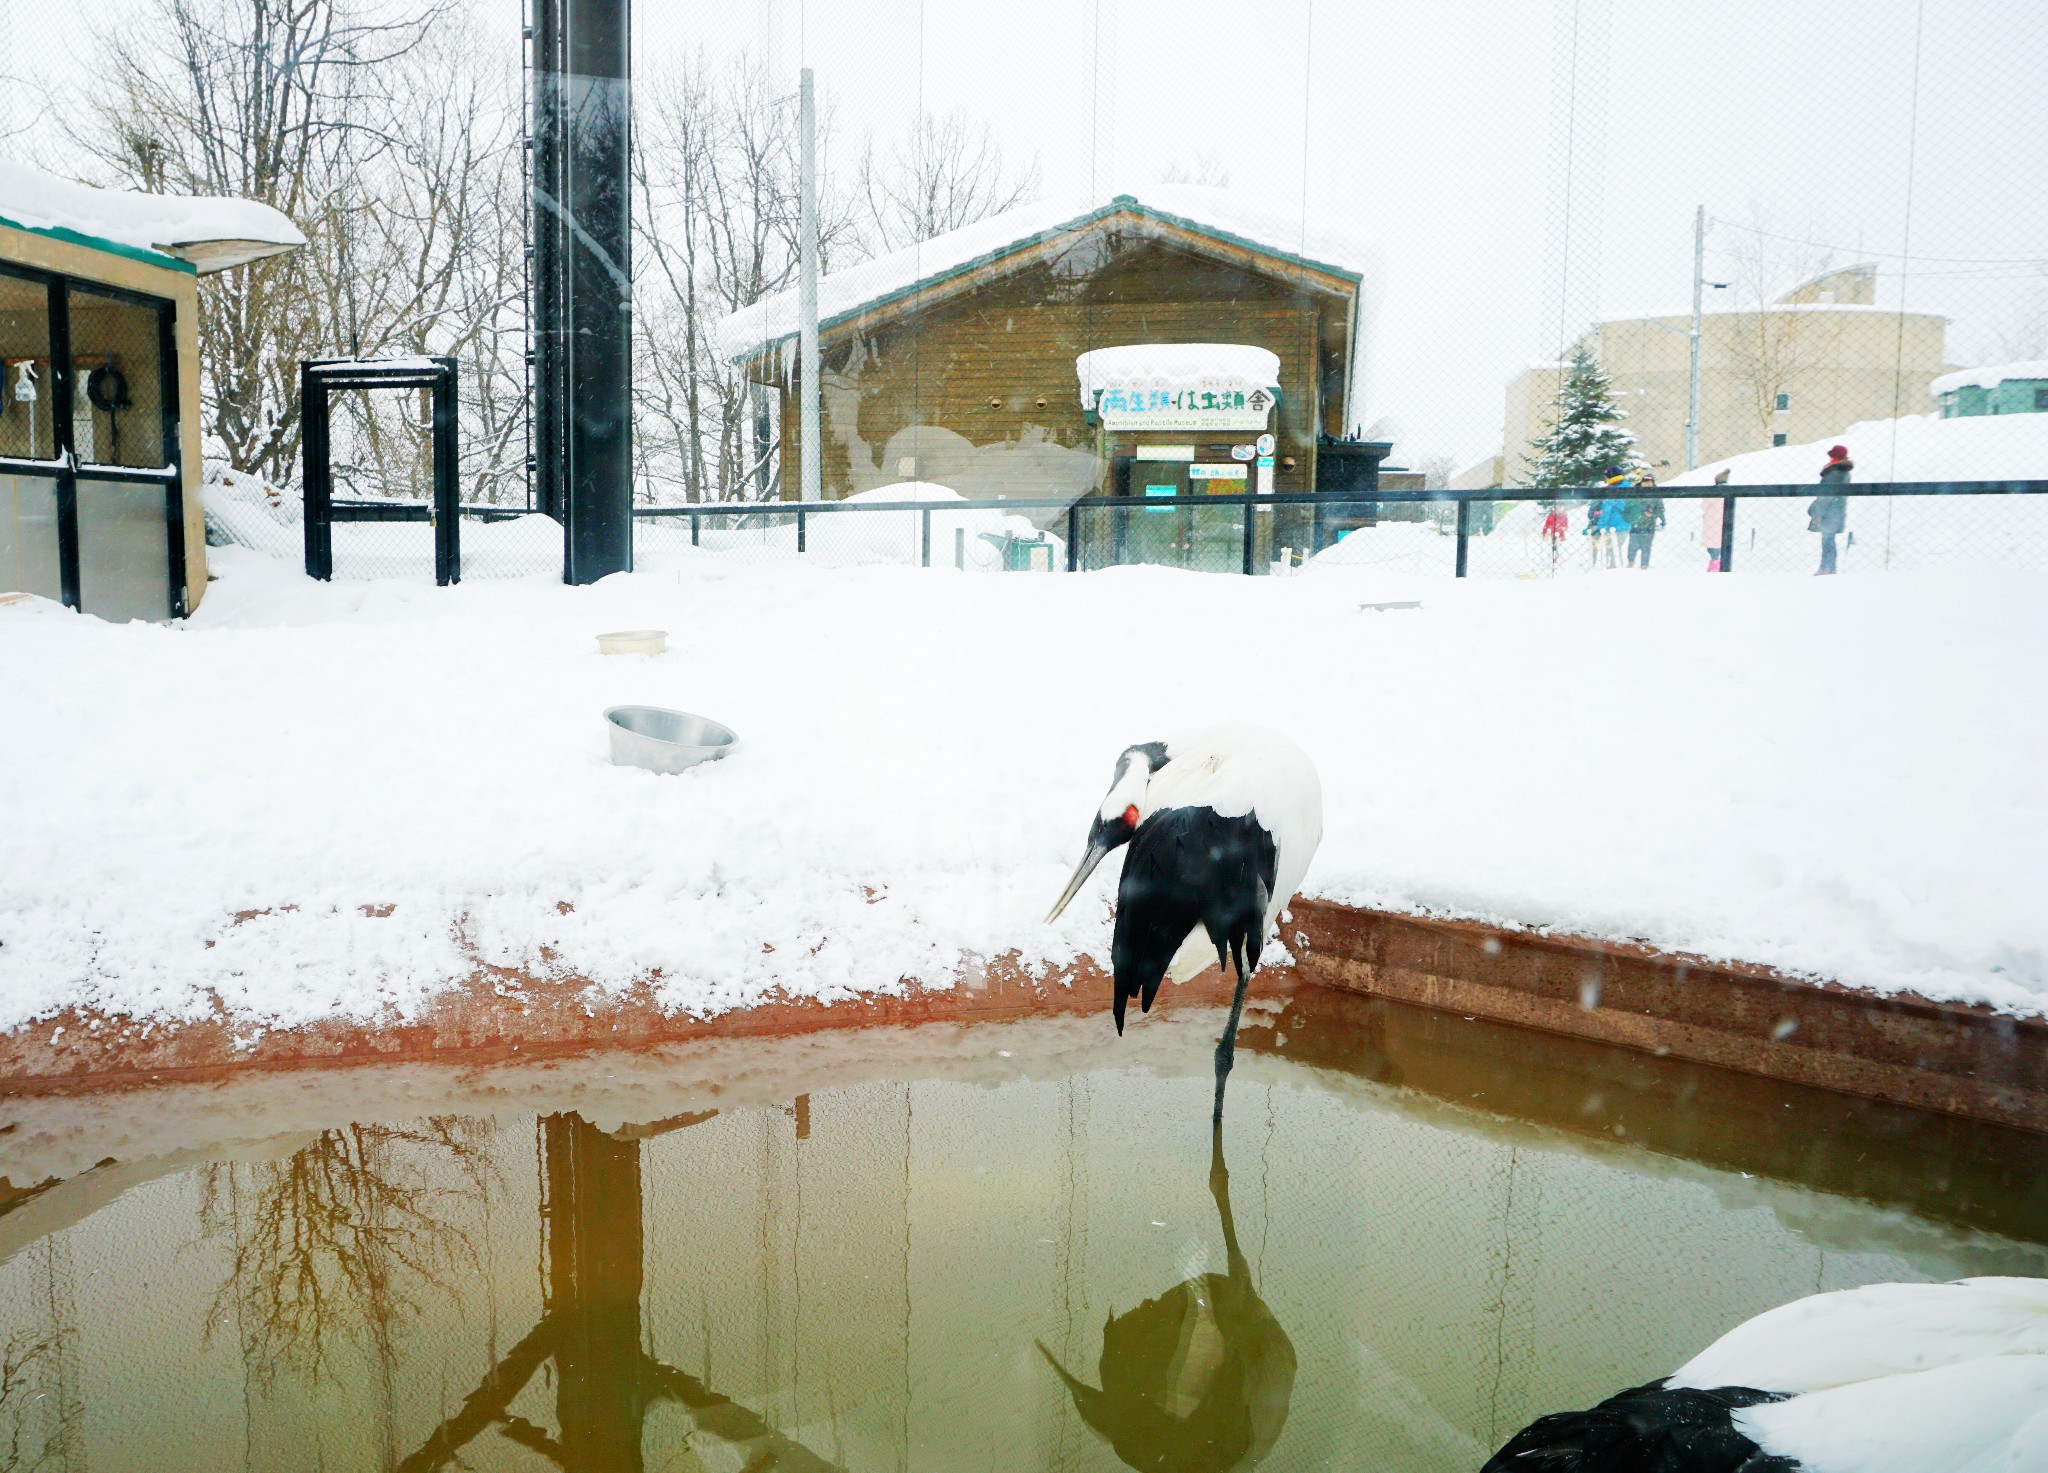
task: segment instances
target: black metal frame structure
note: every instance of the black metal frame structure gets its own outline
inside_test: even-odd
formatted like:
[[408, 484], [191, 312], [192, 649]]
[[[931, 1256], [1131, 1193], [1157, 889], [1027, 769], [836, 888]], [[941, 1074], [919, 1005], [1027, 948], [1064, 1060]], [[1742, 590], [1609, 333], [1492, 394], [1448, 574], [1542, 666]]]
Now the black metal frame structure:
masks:
[[[332, 524], [337, 521], [432, 522], [437, 586], [449, 586], [460, 581], [457, 406], [457, 360], [445, 356], [422, 360], [369, 361], [341, 359], [304, 361], [301, 365], [302, 475], [305, 566], [308, 576], [325, 582], [333, 577]], [[431, 426], [433, 505], [334, 500], [331, 455], [331, 394], [336, 390], [428, 388], [432, 393]]]
[[[0, 274], [44, 285], [47, 293], [49, 376], [53, 447], [47, 459], [0, 456], [0, 473], [55, 481], [61, 602], [74, 609], [82, 609], [78, 486], [80, 482], [160, 486], [165, 500], [167, 606], [169, 618], [182, 618], [188, 610], [185, 560], [184, 489], [180, 450], [179, 366], [176, 343], [176, 305], [172, 300], [120, 288], [93, 279], [8, 263], [0, 265]], [[156, 467], [129, 467], [79, 461], [74, 436], [75, 403], [84, 389], [71, 354], [70, 301], [74, 289], [155, 311], [158, 322], [157, 341], [163, 465]]]
[[[1259, 507], [1308, 506], [1316, 509], [1319, 530], [1327, 512], [1351, 512], [1389, 504], [1446, 503], [1455, 505], [1455, 577], [1467, 577], [1473, 501], [1556, 502], [1570, 506], [1637, 495], [1629, 487], [1487, 488], [1470, 490], [1381, 490], [1369, 496], [1308, 492], [1189, 494], [1167, 497], [1117, 495], [1080, 498], [1017, 498], [931, 502], [720, 502], [634, 508], [635, 518], [688, 517], [693, 545], [699, 545], [704, 517], [795, 517], [798, 553], [806, 550], [808, 518], [819, 515], [916, 512], [921, 514], [922, 564], [931, 566], [931, 519], [934, 513], [1065, 511], [1066, 571], [1079, 571], [1079, 519], [1084, 512], [1107, 510], [1244, 507], [1242, 572], [1254, 573], [1255, 511]], [[1640, 492], [1671, 500], [1722, 501], [1719, 571], [1732, 571], [1737, 499], [1779, 499], [1826, 494], [1858, 499], [1898, 496], [2048, 495], [2048, 480], [1871, 482], [1822, 486], [1813, 482], [1750, 485], [1658, 486]]]

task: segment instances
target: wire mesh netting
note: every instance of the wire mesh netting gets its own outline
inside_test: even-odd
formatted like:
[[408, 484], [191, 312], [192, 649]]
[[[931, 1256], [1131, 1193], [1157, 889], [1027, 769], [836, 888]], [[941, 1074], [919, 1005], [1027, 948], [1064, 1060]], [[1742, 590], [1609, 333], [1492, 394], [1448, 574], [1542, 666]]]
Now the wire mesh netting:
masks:
[[[2042, 18], [2027, 6], [1882, 0], [1845, 36], [1823, 9], [1738, 0], [1735, 13], [1649, 15], [1604, 0], [1522, 8], [1476, 42], [1421, 5], [1377, 18], [1301, 0], [1263, 12], [1228, 81], [1259, 121], [1218, 118], [1202, 76], [1215, 41], [1246, 26], [1227, 6], [1192, 4], [1167, 17], [1119, 0], [1066, 0], [996, 43], [983, 10], [900, 1], [848, 11], [765, 0], [712, 13], [640, 6], [631, 28], [631, 494], [637, 508], [849, 496], [1092, 499], [1159, 486], [1351, 495], [1364, 448], [1380, 490], [1578, 487], [1648, 470], [1664, 483], [1812, 481], [1838, 444], [1861, 482], [2035, 478], [2048, 461], [2048, 283], [2040, 131], [2013, 128], [2048, 57]], [[277, 33], [250, 0], [136, 0], [95, 28], [19, 15], [0, 93], [0, 134], [21, 157], [100, 184], [267, 199], [309, 227], [310, 247], [203, 281], [199, 419], [218, 475], [296, 490], [292, 367], [305, 357], [447, 352], [461, 360], [463, 495], [473, 575], [533, 566], [544, 529], [497, 530], [503, 510], [531, 511], [528, 116], [538, 83], [515, 0], [317, 0]], [[2029, 542], [2032, 515], [1893, 510], [1838, 533], [1841, 571], [1920, 566]], [[1227, 512], [1124, 515], [1076, 557], [1237, 571]], [[813, 78], [819, 333], [819, 485], [801, 485], [802, 75]], [[1373, 520], [1371, 563], [1440, 569], [1440, 507], [1408, 526], [1388, 510]], [[779, 557], [791, 520], [700, 522], [697, 546]], [[1749, 572], [1801, 565], [1768, 511], [1738, 533], [1759, 538]], [[1533, 558], [1475, 539], [1472, 571], [1550, 571], [1539, 519]], [[1254, 572], [1323, 550], [1283, 527], [1255, 533]], [[1675, 85], [1618, 126], [1617, 80], [1670, 74]], [[379, 460], [357, 484], [362, 500], [404, 502], [409, 467]], [[897, 536], [846, 525], [818, 543], [895, 561]], [[641, 549], [659, 556], [681, 522], [638, 519]], [[365, 569], [405, 560], [363, 527]], [[1445, 115], [1442, 99], [1476, 91], [1490, 105]], [[1823, 89], [1803, 61], [1833, 57]]]
[[[303, 363], [447, 357], [457, 365], [454, 493], [435, 495], [434, 410], [423, 388], [337, 388], [330, 423], [335, 575], [409, 582], [562, 577], [588, 466], [534, 428], [540, 339], [625, 338], [631, 375], [608, 385], [563, 374], [569, 419], [621, 439], [617, 517], [640, 570], [885, 567], [1048, 575], [1138, 567], [1221, 575], [1605, 580], [2048, 568], [2048, 140], [2039, 120], [2048, 13], [2036, 0], [1789, 0], [1469, 6], [1052, 0], [1027, 12], [914, 0], [548, 6], [630, 34], [630, 83], [544, 67], [533, 0], [115, 0], [0, 12], [0, 585], [157, 619], [178, 612], [175, 489], [205, 507], [207, 535], [297, 565], [306, 554]], [[1311, 1026], [1281, 1012], [1214, 1159], [1199, 1072], [1078, 1066], [1054, 1036], [1028, 1072], [864, 1082], [774, 1107], [675, 1112], [648, 1124], [450, 1115], [318, 1128], [26, 1186], [0, 1175], [0, 1457], [32, 1467], [212, 1466], [1113, 1467], [1116, 1378], [1187, 1423], [1214, 1406], [1185, 1373], [1232, 1378], [1222, 1466], [1471, 1468], [1521, 1421], [1661, 1374], [1744, 1316], [1805, 1293], [1871, 1281], [2045, 1270], [2027, 1146], [1952, 1152], [1956, 1122], [1741, 1110], [1765, 1086], [1744, 1080], [1707, 1119], [1702, 1075], [1642, 1091], [1682, 1111], [1656, 1145], [1630, 1138], [1641, 1104], [1588, 1086], [1536, 1121], [1472, 1105], [1557, 1059], [1517, 1035], [1488, 1072], [1430, 1098], [1426, 1037], [1344, 1070], [1304, 1050]], [[543, 106], [594, 97], [631, 102], [623, 167], [598, 182], [625, 229], [600, 249], [536, 162]], [[1346, 785], [1398, 780], [1482, 802], [1546, 775], [1353, 763]], [[291, 217], [305, 244], [251, 255], [230, 211], [162, 209], [165, 195], [258, 201]], [[1748, 1168], [1787, 1138], [1835, 1161], [1832, 1185]], [[1729, 865], [1825, 893], [1821, 867], [1739, 846]], [[583, 254], [545, 301], [535, 247], [551, 231]], [[1489, 903], [1447, 863], [1416, 892]], [[1673, 883], [1704, 910], [1723, 879], [1708, 865]], [[77, 181], [154, 197], [150, 210], [65, 192]], [[1991, 973], [2035, 963], [2000, 936]]]
[[[2023, 1205], [1984, 1194], [2025, 1162], [1989, 1163], [1981, 1129], [1949, 1121], [1939, 1159], [1900, 1144], [1893, 1112], [1779, 1085], [1577, 1049], [1532, 1084], [1520, 1035], [1334, 997], [1279, 1004], [1250, 1031], [1225, 1133], [1211, 1143], [1202, 1070], [1131, 1068], [1120, 1053], [1051, 1079], [956, 1058], [819, 1089], [769, 1104], [692, 1107], [648, 1065], [636, 1093], [606, 1081], [636, 1066], [616, 1056], [573, 1069], [628, 1117], [602, 1126], [579, 1112], [330, 1119], [259, 1146], [213, 1144], [166, 1160], [105, 1165], [33, 1191], [0, 1273], [8, 1366], [0, 1422], [27, 1467], [202, 1467], [258, 1446], [265, 1466], [524, 1468], [535, 1445], [569, 1468], [664, 1467], [1109, 1469], [1157, 1464], [1146, 1451], [1192, 1445], [1188, 1466], [1280, 1468], [1472, 1469], [1530, 1418], [1666, 1372], [1736, 1322], [1800, 1295], [1877, 1281], [2043, 1271], [2048, 1255]], [[1019, 1056], [1078, 1058], [1073, 1023], [1045, 1019], [1002, 1031]], [[1527, 1119], [1479, 1108], [1470, 1097], [1498, 1068], [1516, 1071]], [[1214, 1014], [1187, 1025], [1157, 1013], [1140, 1024], [1198, 1046]], [[1791, 1126], [1768, 1141], [1749, 1129], [1760, 1101]]]

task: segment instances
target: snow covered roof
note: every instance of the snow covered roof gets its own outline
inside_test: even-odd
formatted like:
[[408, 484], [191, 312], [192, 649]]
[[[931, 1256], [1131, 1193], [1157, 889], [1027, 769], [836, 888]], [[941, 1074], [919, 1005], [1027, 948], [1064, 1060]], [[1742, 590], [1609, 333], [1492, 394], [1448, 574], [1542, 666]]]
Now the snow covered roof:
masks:
[[290, 219], [272, 207], [244, 199], [163, 195], [88, 186], [17, 163], [0, 161], [0, 224], [177, 269], [190, 269], [206, 275], [306, 245], [306, 237]]
[[1962, 370], [1938, 377], [1929, 385], [1930, 393], [1939, 396], [1967, 387], [1994, 388], [2007, 380], [2048, 380], [2048, 359], [2021, 361]]
[[1728, 469], [1732, 486], [1782, 484], [1815, 480], [1832, 444], [1845, 444], [1855, 465], [1854, 478], [1863, 481], [1912, 481], [2048, 479], [2048, 414], [1974, 416], [1943, 419], [1933, 414], [1860, 422], [1841, 432], [1808, 443], [1763, 449], [1721, 460], [1669, 479], [1667, 485], [1711, 485], [1721, 470]]
[[[1105, 203], [1073, 195], [1033, 201], [908, 248], [819, 278], [818, 310], [821, 329], [1057, 235], [1127, 212], [1357, 283], [1376, 257], [1369, 242], [1316, 221], [1298, 208], [1292, 209], [1231, 191], [1192, 185], [1157, 185], [1136, 194], [1119, 194]], [[727, 315], [715, 328], [717, 345], [728, 362], [744, 359], [799, 332], [798, 292], [791, 288]]]
[[1144, 382], [1190, 383], [1205, 379], [1237, 379], [1249, 384], [1277, 387], [1280, 382], [1278, 356], [1269, 350], [1251, 345], [1212, 343], [1204, 344], [1138, 344], [1097, 349], [1081, 354], [1074, 360], [1082, 407], [1093, 409], [1097, 392], [1107, 385]]
[[[1708, 301], [1702, 305], [1702, 318], [1710, 318], [1764, 313], [1773, 314], [1823, 314], [1901, 316], [1899, 308], [1885, 305], [1839, 302], [1791, 302], [1775, 301], [1759, 305], [1755, 302], [1715, 303]], [[1608, 318], [1600, 326], [1629, 326], [1645, 319], [1682, 325], [1690, 321], [1690, 306], [1672, 310]], [[1915, 308], [1904, 313], [1906, 317], [1947, 319], [1943, 314]]]

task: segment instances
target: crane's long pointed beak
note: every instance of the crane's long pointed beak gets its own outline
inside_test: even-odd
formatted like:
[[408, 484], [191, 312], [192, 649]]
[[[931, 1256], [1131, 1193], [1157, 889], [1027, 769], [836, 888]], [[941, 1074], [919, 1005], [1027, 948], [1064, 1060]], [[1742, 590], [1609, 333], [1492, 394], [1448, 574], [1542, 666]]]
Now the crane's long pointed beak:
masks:
[[1047, 922], [1052, 922], [1060, 916], [1085, 882], [1109, 851], [1108, 847], [1094, 842], [1084, 856], [1062, 894], [1048, 915]]

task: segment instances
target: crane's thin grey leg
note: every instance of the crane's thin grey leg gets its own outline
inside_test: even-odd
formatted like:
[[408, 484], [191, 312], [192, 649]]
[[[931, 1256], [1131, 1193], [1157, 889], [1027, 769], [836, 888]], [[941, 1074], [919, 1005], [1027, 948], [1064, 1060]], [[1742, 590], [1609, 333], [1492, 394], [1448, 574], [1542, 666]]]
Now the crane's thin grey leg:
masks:
[[1248, 980], [1247, 970], [1240, 960], [1234, 997], [1226, 1027], [1215, 1052], [1216, 1086], [1212, 1123], [1220, 1125], [1223, 1115], [1225, 1085], [1234, 1060], [1234, 1043], [1247, 990]]

